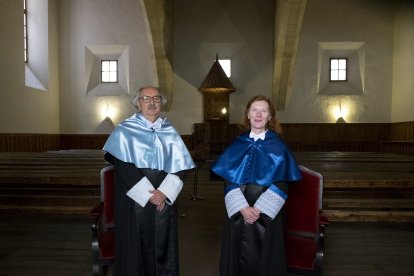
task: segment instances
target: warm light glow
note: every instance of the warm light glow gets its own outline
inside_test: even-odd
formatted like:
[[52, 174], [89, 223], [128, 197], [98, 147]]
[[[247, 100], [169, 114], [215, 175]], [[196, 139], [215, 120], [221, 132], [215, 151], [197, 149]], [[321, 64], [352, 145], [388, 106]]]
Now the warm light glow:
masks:
[[100, 104], [100, 112], [101, 118], [102, 120], [109, 119], [114, 120], [114, 118], [117, 114], [118, 113], [116, 108], [108, 102], [106, 101], [102, 101]]
[[331, 106], [329, 112], [332, 118], [332, 121], [336, 122], [338, 119], [342, 117], [346, 122], [349, 122], [350, 120], [351, 109], [352, 107], [350, 103], [349, 102], [345, 103], [343, 101], [339, 101], [339, 104], [336, 100], [336, 103]]
[[224, 106], [221, 111], [222, 114], [226, 114], [227, 112], [227, 110]]

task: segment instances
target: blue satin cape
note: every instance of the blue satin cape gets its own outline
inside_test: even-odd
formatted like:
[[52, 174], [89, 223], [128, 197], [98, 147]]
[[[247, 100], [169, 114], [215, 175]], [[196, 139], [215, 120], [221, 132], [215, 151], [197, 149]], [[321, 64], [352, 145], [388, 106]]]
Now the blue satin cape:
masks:
[[105, 144], [103, 150], [111, 154], [118, 159], [129, 163], [133, 163], [138, 168], [147, 168], [161, 170], [170, 173], [175, 173], [181, 171], [190, 169], [195, 167], [193, 160], [181, 137], [169, 121], [164, 117], [160, 128], [154, 129], [148, 128], [141, 114], [137, 113], [119, 124], [111, 134]]
[[225, 149], [225, 150], [214, 163], [211, 169], [216, 174], [228, 181], [240, 185], [251, 183], [257, 184], [265, 186], [269, 186], [275, 182], [287, 182], [296, 181], [301, 179], [301, 174], [294, 158], [290, 151], [286, 145], [276, 132], [269, 130], [266, 133], [265, 140], [258, 139], [257, 141], [249, 137], [249, 132], [246, 132], [235, 138], [231, 145]]

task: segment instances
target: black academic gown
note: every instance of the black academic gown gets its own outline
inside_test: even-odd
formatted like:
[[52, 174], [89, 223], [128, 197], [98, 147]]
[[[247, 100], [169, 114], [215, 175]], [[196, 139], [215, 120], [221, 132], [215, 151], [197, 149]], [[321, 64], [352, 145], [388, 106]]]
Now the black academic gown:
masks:
[[[266, 215], [262, 213], [257, 221], [252, 224], [245, 224], [243, 217], [239, 211], [229, 219], [226, 213], [223, 235], [220, 262], [220, 276], [287, 276], [287, 271], [284, 242], [284, 232], [283, 228], [284, 214], [284, 207], [282, 209], [273, 221]], [[249, 183], [240, 187], [249, 205], [252, 207], [260, 195], [268, 188], [263, 186]], [[279, 183], [280, 188], [285, 185]]]
[[[288, 183], [301, 179], [301, 175], [293, 156], [287, 146], [275, 131], [268, 130], [264, 139], [255, 141], [249, 137], [248, 132], [242, 134], [236, 138], [215, 162], [212, 167], [212, 171], [226, 181], [225, 192], [231, 186], [237, 185], [241, 190], [250, 206], [253, 206], [262, 193], [266, 191], [270, 183], [276, 186], [287, 194]], [[257, 221], [252, 224], [244, 224], [243, 217], [239, 211], [229, 219], [226, 213], [220, 260], [220, 276], [287, 276], [287, 270], [284, 241], [284, 209], [283, 207], [273, 220], [266, 215], [262, 213]]]
[[[125, 194], [130, 189], [145, 176], [153, 185], [156, 190], [168, 173], [158, 170], [136, 168], [133, 163], [127, 163], [120, 160], [107, 153], [104, 157], [115, 166], [115, 254], [114, 275], [123, 276], [136, 276], [140, 275], [145, 276], [179, 276], [178, 252], [177, 216], [175, 204], [171, 205], [166, 204], [162, 211], [157, 211], [156, 206], [148, 202], [145, 207], [142, 207]], [[177, 173], [177, 175], [182, 177], [183, 172]]]

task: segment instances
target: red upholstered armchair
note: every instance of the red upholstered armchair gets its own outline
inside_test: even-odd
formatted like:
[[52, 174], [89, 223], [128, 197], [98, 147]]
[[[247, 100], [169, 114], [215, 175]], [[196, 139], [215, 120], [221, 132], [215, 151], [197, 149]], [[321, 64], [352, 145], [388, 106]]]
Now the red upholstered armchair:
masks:
[[102, 169], [100, 173], [101, 179], [101, 186], [100, 203], [92, 209], [90, 213], [92, 220], [92, 263], [93, 275], [101, 275], [107, 266], [113, 263], [115, 246], [114, 219], [114, 168], [112, 165]]
[[322, 206], [323, 178], [321, 174], [311, 170], [303, 166], [299, 166], [302, 174], [302, 180], [294, 183], [289, 186], [289, 194], [285, 206], [286, 217], [285, 228], [285, 243], [288, 268], [291, 273], [310, 275], [321, 275], [324, 250], [324, 240], [325, 236], [324, 229], [329, 221], [327, 217], [322, 214]]

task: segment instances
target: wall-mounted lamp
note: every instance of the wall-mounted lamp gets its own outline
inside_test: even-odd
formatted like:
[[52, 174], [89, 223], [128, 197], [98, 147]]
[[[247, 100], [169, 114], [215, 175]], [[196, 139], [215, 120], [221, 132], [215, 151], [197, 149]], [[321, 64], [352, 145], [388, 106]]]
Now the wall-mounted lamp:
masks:
[[223, 115], [227, 114], [227, 110], [224, 106], [221, 111], [221, 112]]
[[341, 101], [339, 101], [339, 105], [333, 109], [333, 115], [336, 120], [336, 123], [346, 123], [345, 117], [346, 118], [349, 112], [347, 108], [342, 105]]
[[107, 102], [106, 107], [105, 116], [106, 114], [105, 119], [107, 121], [111, 121], [109, 104]]
[[337, 123], [346, 123], [346, 122], [343, 117], [339, 117], [336, 122]]
[[343, 118], [344, 114], [343, 116], [341, 101], [339, 101], [339, 113], [338, 117], [339, 116], [336, 122], [337, 123], [346, 123], [345, 119]]
[[100, 110], [101, 118], [105, 121], [112, 122], [117, 112], [116, 108], [112, 107], [114, 106], [109, 103], [110, 102], [104, 101], [100, 103]]

